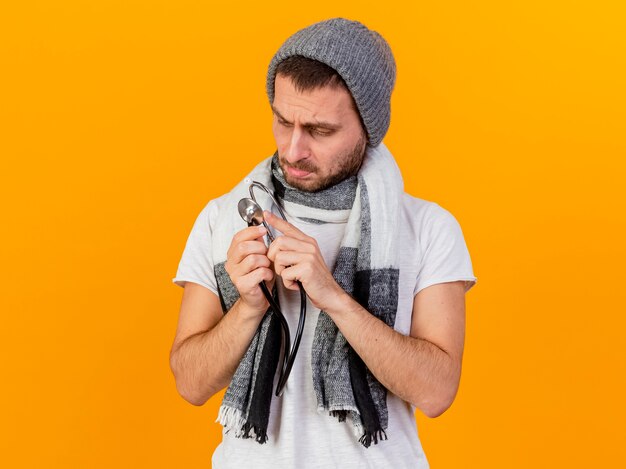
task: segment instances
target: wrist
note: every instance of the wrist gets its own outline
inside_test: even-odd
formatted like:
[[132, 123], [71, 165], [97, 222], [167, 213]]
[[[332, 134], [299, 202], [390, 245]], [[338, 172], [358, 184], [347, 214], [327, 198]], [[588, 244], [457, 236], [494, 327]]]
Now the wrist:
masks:
[[356, 300], [344, 290], [340, 288], [339, 293], [333, 296], [335, 299], [332, 304], [327, 307], [324, 311], [332, 318], [339, 317], [345, 315], [350, 315], [355, 309], [360, 306]]
[[235, 303], [231, 311], [236, 309], [236, 316], [240, 319], [244, 321], [250, 321], [258, 323], [264, 315], [267, 310], [267, 306], [262, 309], [252, 306], [247, 303], [240, 297]]

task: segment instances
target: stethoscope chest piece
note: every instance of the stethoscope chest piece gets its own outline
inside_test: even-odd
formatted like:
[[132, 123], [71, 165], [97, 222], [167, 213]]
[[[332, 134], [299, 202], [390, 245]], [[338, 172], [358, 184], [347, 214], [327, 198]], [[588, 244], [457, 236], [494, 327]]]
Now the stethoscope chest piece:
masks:
[[238, 211], [243, 220], [250, 226], [263, 224], [267, 230], [267, 235], [271, 243], [274, 239], [274, 238], [267, 224], [264, 219], [263, 210], [255, 200], [251, 198], [242, 198], [238, 204]]

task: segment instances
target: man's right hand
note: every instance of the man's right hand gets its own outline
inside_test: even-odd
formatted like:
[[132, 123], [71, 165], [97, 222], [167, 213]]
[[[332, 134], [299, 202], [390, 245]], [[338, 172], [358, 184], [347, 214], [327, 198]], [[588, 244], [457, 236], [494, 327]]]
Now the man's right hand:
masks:
[[240, 295], [240, 299], [250, 310], [262, 315], [267, 311], [269, 304], [259, 286], [260, 281], [268, 281], [268, 288], [271, 292], [275, 277], [272, 264], [266, 254], [268, 250], [262, 238], [268, 232], [264, 226], [250, 226], [236, 233], [227, 252], [227, 260], [225, 264], [225, 269]]

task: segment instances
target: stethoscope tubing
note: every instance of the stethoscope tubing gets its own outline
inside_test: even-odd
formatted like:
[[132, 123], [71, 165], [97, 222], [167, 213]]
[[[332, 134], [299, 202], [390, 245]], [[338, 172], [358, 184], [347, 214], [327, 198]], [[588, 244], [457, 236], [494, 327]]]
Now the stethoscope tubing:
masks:
[[[284, 388], [291, 371], [300, 344], [304, 326], [306, 314], [306, 293], [302, 284], [299, 280], [296, 280], [300, 291], [300, 316], [294, 342], [290, 350], [290, 333], [288, 324], [279, 306], [274, 299], [266, 284], [262, 281], [259, 285], [272, 310], [276, 314], [281, 326], [284, 346], [283, 361], [279, 374], [275, 395], [279, 397], [283, 394]], [[249, 187], [249, 191], [252, 198], [256, 204], [253, 188], [257, 187], [265, 191], [273, 201], [279, 211], [282, 218], [287, 221], [286, 216], [282, 208], [277, 202], [270, 190], [264, 185], [256, 181], [252, 181]], [[261, 221], [267, 230], [267, 235], [270, 243], [275, 240], [265, 220]], [[249, 227], [253, 224], [249, 222]]]
[[280, 372], [275, 394], [278, 398], [281, 396], [292, 368], [300, 343], [304, 325], [306, 313], [306, 293], [301, 283], [297, 281], [300, 290], [301, 302], [301, 306], [300, 317], [293, 345], [289, 352], [290, 342], [290, 332], [288, 324], [278, 305], [264, 282], [261, 282], [259, 285], [264, 295], [270, 304], [270, 307], [277, 317], [281, 326], [283, 337], [284, 348], [283, 363]]

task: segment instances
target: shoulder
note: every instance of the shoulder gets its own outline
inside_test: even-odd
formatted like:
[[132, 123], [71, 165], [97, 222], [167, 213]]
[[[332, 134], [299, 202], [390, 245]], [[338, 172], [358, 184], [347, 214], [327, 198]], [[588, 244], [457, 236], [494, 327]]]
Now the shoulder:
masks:
[[223, 195], [213, 199], [209, 200], [203, 207], [200, 212], [198, 216], [198, 221], [202, 222], [212, 228], [214, 227], [222, 212], [229, 204], [228, 194], [223, 194]]
[[435, 202], [423, 199], [404, 193], [402, 199], [402, 209], [403, 225], [408, 227], [419, 237], [432, 232], [434, 230], [439, 230], [447, 228], [451, 228], [456, 229], [458, 222], [452, 213], [437, 203]]

